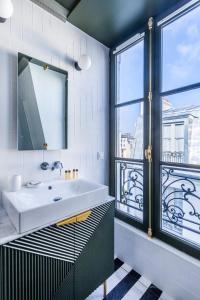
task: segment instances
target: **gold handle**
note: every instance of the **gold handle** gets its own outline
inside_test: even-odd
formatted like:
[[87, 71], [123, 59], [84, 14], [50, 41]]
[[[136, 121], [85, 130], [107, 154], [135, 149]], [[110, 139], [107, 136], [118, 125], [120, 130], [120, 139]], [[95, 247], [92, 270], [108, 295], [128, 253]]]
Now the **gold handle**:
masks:
[[56, 226], [58, 227], [63, 226], [67, 224], [71, 224], [84, 221], [87, 220], [90, 215], [91, 215], [92, 211], [90, 210], [87, 211], [82, 213], [69, 218], [63, 220], [58, 222], [57, 224], [56, 222]]
[[63, 226], [67, 224], [72, 224], [76, 222], [76, 217], [70, 217], [72, 218], [65, 219], [57, 223], [56, 224], [57, 227]]
[[48, 146], [47, 142], [46, 144], [45, 142], [43, 145], [44, 150], [47, 150]]
[[145, 149], [145, 157], [150, 163], [152, 160], [152, 147], [149, 145], [147, 149]]
[[91, 214], [91, 210], [87, 211], [76, 216], [76, 218], [77, 220], [75, 221], [80, 222], [87, 220], [87, 219]]

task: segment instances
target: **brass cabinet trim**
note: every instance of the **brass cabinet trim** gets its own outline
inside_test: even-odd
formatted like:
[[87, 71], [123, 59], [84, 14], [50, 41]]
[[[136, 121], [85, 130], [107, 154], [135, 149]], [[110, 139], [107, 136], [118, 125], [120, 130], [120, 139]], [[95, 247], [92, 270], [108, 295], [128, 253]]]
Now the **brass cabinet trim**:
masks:
[[61, 221], [60, 221], [57, 223], [56, 224], [57, 227], [63, 226], [67, 224], [71, 224], [84, 221], [87, 220], [90, 215], [91, 215], [92, 211], [91, 210], [87, 210], [89, 211], [86, 211], [82, 213], [69, 218], [65, 219]]

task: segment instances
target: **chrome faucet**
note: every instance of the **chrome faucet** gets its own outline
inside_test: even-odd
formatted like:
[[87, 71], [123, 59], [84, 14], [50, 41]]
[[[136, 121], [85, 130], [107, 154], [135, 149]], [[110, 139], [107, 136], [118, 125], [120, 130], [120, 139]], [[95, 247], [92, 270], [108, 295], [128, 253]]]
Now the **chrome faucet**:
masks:
[[54, 165], [50, 168], [49, 163], [45, 162], [41, 163], [40, 167], [42, 170], [46, 170], [51, 169], [53, 171], [56, 169], [60, 170], [60, 176], [61, 174], [61, 170], [63, 169], [63, 165], [62, 162], [58, 161], [56, 161], [52, 164]]
[[61, 174], [61, 170], [63, 169], [63, 165], [62, 162], [58, 161], [55, 161], [53, 164], [52, 169], [51, 167], [52, 171], [56, 169], [59, 169], [60, 171], [60, 176]]

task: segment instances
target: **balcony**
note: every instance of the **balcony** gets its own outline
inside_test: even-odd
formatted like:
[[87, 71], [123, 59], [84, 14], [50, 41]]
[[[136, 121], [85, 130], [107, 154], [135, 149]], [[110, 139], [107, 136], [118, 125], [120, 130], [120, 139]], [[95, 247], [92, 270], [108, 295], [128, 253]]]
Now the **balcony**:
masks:
[[[200, 177], [199, 170], [174, 167], [162, 165], [161, 168], [162, 179], [161, 198], [161, 229], [164, 231], [174, 235], [191, 243], [194, 243], [199, 246], [200, 242]], [[143, 219], [143, 164], [123, 161], [118, 161], [116, 164], [118, 182], [117, 187], [117, 199], [116, 206], [118, 210], [141, 222]]]
[[185, 162], [184, 161], [184, 152], [180, 151], [181, 152], [175, 152], [165, 151], [164, 153], [163, 151], [162, 160], [165, 162], [181, 163]]

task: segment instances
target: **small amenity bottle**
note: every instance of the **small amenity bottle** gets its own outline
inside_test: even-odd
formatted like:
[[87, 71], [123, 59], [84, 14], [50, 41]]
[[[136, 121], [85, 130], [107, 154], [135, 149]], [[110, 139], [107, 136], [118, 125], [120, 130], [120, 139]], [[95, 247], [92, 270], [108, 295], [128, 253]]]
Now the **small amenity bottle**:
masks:
[[65, 180], [70, 180], [71, 178], [71, 171], [69, 170], [65, 170]]
[[14, 192], [16, 192], [20, 190], [22, 185], [22, 179], [21, 175], [14, 175], [12, 178], [11, 186], [11, 190]]
[[68, 177], [69, 175], [69, 180], [73, 179], [72, 171], [70, 170], [69, 169], [69, 173]]
[[72, 178], [75, 179], [76, 179], [76, 169], [73, 169], [73, 171]]
[[68, 180], [68, 170], [65, 170], [65, 180]]

